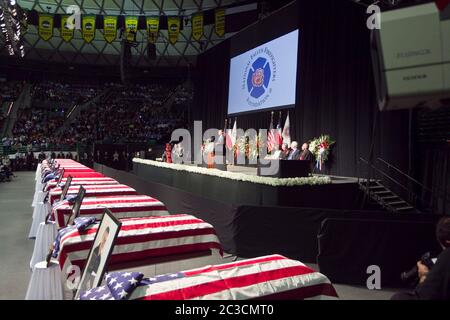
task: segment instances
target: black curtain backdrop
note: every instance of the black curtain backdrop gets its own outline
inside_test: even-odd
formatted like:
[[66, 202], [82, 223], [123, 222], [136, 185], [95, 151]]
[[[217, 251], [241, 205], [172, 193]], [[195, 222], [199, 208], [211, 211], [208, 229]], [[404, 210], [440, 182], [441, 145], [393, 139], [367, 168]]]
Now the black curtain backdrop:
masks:
[[[372, 129], [375, 123], [374, 155], [379, 156], [408, 172], [408, 146], [409, 132], [407, 111], [396, 111], [380, 113], [375, 104], [374, 90], [369, 41], [369, 31], [366, 26], [368, 16], [365, 12], [365, 8], [349, 1], [328, 0], [326, 1], [298, 1], [290, 6], [282, 9], [260, 23], [271, 23], [275, 29], [286, 20], [286, 15], [298, 15], [298, 27], [300, 31], [299, 69], [296, 105], [295, 109], [290, 109], [291, 135], [294, 140], [307, 141], [322, 134], [330, 134], [337, 142], [333, 147], [327, 173], [346, 176], [356, 176], [359, 156], [368, 157], [372, 141]], [[230, 39], [199, 55], [197, 73], [195, 77], [196, 92], [191, 119], [203, 121], [203, 129], [223, 127], [227, 112], [228, 87], [230, 48]], [[238, 116], [237, 123], [239, 128], [268, 128], [270, 120], [270, 111]], [[283, 125], [288, 110], [282, 110], [282, 123]], [[251, 35], [253, 30], [244, 30], [240, 32]], [[278, 112], [275, 112], [275, 125], [278, 120]], [[253, 25], [249, 29], [258, 27]]]

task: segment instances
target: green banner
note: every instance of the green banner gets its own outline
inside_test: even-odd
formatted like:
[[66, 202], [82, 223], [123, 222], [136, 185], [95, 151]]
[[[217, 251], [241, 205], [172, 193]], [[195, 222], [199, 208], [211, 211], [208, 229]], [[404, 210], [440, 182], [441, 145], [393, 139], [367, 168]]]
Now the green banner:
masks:
[[203, 35], [204, 31], [204, 18], [203, 13], [197, 13], [192, 16], [192, 36], [196, 41], [200, 40]]
[[84, 40], [88, 43], [91, 43], [95, 37], [95, 35], [96, 25], [95, 27], [96, 16], [83, 16], [82, 21], [82, 36]]
[[53, 15], [45, 14], [39, 14], [39, 22], [38, 31], [39, 35], [43, 40], [47, 41], [52, 38], [53, 34], [53, 23], [54, 25]]
[[169, 41], [171, 44], [175, 44], [177, 42], [179, 33], [180, 31], [180, 18], [177, 16], [171, 16], [173, 17], [168, 17], [168, 31]]
[[104, 16], [104, 36], [105, 40], [109, 43], [111, 43], [116, 39], [117, 35], [117, 16]]
[[221, 8], [215, 10], [215, 30], [216, 34], [220, 37], [223, 37], [225, 34], [225, 9]]
[[75, 26], [72, 20], [72, 24], [70, 20], [69, 22], [68, 20], [70, 16], [70, 15], [62, 15], [61, 18], [61, 25], [60, 34], [62, 39], [67, 42], [71, 41], [73, 39]]
[[136, 36], [138, 24], [138, 17], [134, 16], [128, 16], [126, 17], [125, 18], [125, 24], [126, 38], [127, 40], [132, 42], [136, 40]]
[[148, 40], [150, 43], [156, 43], [158, 37], [159, 31], [159, 16], [154, 16], [150, 17], [147, 17], [146, 21], [147, 26]]

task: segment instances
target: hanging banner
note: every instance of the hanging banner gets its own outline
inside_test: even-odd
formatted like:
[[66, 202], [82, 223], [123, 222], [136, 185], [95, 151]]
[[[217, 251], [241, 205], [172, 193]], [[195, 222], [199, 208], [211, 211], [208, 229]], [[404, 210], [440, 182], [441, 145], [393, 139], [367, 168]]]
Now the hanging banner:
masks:
[[203, 13], [197, 13], [192, 16], [192, 36], [195, 40], [199, 41], [203, 35], [204, 31], [204, 20]]
[[47, 41], [52, 38], [53, 34], [53, 23], [54, 23], [53, 19], [53, 15], [45, 14], [39, 14], [39, 24], [38, 31], [39, 35], [43, 40]]
[[105, 40], [109, 43], [111, 43], [116, 39], [117, 35], [117, 16], [104, 16], [104, 36]]
[[126, 39], [131, 42], [137, 41], [136, 40], [136, 36], [138, 24], [138, 17], [136, 16], [128, 16], [126, 17], [125, 18], [125, 23]]
[[82, 21], [82, 36], [84, 40], [88, 43], [91, 43], [92, 41], [95, 37], [95, 26], [96, 16], [83, 16]]
[[175, 44], [177, 42], [179, 33], [180, 31], [180, 18], [177, 16], [171, 16], [173, 17], [168, 17], [168, 31], [169, 41], [171, 44]]
[[68, 22], [69, 15], [62, 15], [61, 18], [61, 26], [60, 33], [61, 37], [64, 41], [68, 42], [72, 40], [74, 35], [74, 28], [70, 28], [71, 26]]
[[146, 22], [147, 22], [147, 26], [148, 40], [150, 43], [156, 43], [158, 37], [159, 29], [159, 16], [153, 16], [151, 17], [147, 17]]
[[223, 37], [225, 34], [225, 9], [220, 9], [220, 8], [215, 10], [215, 30], [216, 34], [220, 37]]

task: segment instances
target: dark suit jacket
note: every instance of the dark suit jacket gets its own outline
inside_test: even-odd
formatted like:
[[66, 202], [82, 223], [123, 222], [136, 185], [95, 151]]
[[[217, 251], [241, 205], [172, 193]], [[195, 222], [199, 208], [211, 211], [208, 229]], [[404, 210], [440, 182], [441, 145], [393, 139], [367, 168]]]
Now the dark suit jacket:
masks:
[[290, 151], [288, 150], [284, 151], [282, 150], [280, 154], [280, 160], [286, 160], [288, 158]]
[[302, 151], [299, 158], [302, 160], [311, 161], [313, 160], [313, 156], [311, 152], [307, 149]]
[[450, 300], [450, 248], [446, 248], [438, 257], [436, 263], [430, 271], [427, 276], [423, 283], [418, 286], [416, 290], [416, 294], [418, 299], [429, 300]]
[[94, 248], [92, 257], [91, 262], [88, 267], [87, 272], [89, 274], [90, 274], [94, 271], [96, 274], [98, 271], [98, 269], [100, 265], [101, 260], [101, 256], [99, 253], [99, 246], [95, 247], [97, 248]]
[[287, 158], [287, 160], [298, 160], [300, 157], [300, 150], [298, 149], [294, 150], [291, 150]]

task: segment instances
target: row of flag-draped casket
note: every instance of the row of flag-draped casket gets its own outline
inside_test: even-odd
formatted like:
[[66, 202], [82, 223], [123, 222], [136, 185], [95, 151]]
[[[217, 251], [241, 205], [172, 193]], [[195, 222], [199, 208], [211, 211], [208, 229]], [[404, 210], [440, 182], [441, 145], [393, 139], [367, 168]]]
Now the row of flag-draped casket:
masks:
[[[159, 299], [232, 299], [332, 299], [337, 298], [336, 292], [326, 276], [314, 271], [300, 262], [277, 255], [263, 257], [156, 276], [142, 280], [128, 297], [130, 299], [154, 300]], [[104, 207], [109, 208], [114, 215], [121, 219], [122, 225], [108, 264], [108, 271], [132, 267], [148, 265], [161, 258], [211, 250], [218, 250], [222, 255], [222, 249], [213, 226], [191, 215], [163, 215], [166, 209], [162, 203], [157, 200], [147, 196], [138, 195], [119, 183], [109, 184], [83, 185], [87, 192], [80, 209], [80, 217], [93, 216], [100, 220]], [[54, 254], [63, 271], [71, 265], [84, 266], [95, 236], [99, 223], [94, 223], [81, 232], [74, 226], [66, 226], [68, 217], [71, 213], [71, 206], [66, 200], [55, 204], [52, 209], [52, 215], [59, 229], [59, 234], [55, 242]], [[52, 180], [46, 187], [49, 192], [51, 202], [55, 203], [62, 190]], [[92, 182], [99, 177], [85, 176], [89, 171], [73, 172], [74, 177], [82, 184], [82, 179]], [[105, 296], [94, 297], [101, 288], [94, 288], [83, 298], [98, 299]], [[69, 194], [76, 194], [80, 185], [75, 185], [69, 189]], [[108, 193], [113, 189], [122, 190], [125, 194]]]
[[[109, 269], [127, 265], [144, 265], [148, 261], [164, 260], [166, 256], [174, 260], [178, 257], [184, 257], [201, 253], [205, 255], [212, 250], [217, 250], [222, 254], [221, 246], [214, 229], [211, 225], [190, 215], [169, 215], [166, 207], [161, 201], [146, 195], [139, 195], [136, 190], [128, 186], [120, 184], [115, 180], [107, 177], [78, 177], [79, 173], [74, 173], [67, 195], [73, 195], [77, 194], [81, 184], [85, 188], [86, 193], [79, 210], [79, 217], [94, 217], [99, 221], [107, 207], [115, 217], [122, 220], [123, 225], [116, 242], [109, 265]], [[73, 226], [67, 226], [68, 220], [72, 213], [72, 204], [67, 200], [58, 201], [63, 190], [53, 179], [47, 182], [45, 188], [49, 193], [49, 200], [51, 204], [51, 216], [54, 221], [59, 233], [65, 235], [57, 240], [58, 244], [55, 248], [59, 249], [57, 257], [63, 270], [72, 264], [83, 266], [94, 238], [99, 223], [91, 225], [87, 230], [80, 232]], [[77, 164], [70, 163], [69, 171]], [[67, 169], [66, 164], [60, 164], [61, 168]], [[68, 178], [62, 178], [61, 182], [65, 182]], [[84, 175], [87, 171], [83, 171], [80, 175]]]
[[[211, 250], [217, 250], [222, 256], [222, 248], [212, 225], [191, 215], [181, 214], [173, 215], [121, 219], [122, 224], [108, 263], [108, 270], [115, 270], [120, 269], [124, 266], [130, 267], [146, 265], [165, 257], [175, 257], [191, 253], [204, 252]], [[86, 261], [96, 233], [98, 229], [99, 223], [94, 223], [81, 232], [73, 225], [60, 230], [56, 241], [53, 255], [57, 258], [62, 269], [67, 270], [72, 264], [83, 268]]]

